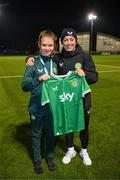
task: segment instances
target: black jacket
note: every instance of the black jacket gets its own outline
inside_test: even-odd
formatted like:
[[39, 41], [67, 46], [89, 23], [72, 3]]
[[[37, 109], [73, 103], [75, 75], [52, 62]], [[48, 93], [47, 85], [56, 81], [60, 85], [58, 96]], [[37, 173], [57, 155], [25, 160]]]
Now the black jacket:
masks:
[[[63, 49], [62, 48], [62, 52], [56, 55], [55, 58], [55, 62], [57, 63], [58, 73], [59, 74], [67, 74], [69, 70], [70, 71], [76, 70], [75, 69], [75, 65], [76, 63], [80, 63], [82, 65], [82, 69], [83, 69], [85, 73], [85, 77], [88, 83], [88, 84], [92, 84], [97, 82], [98, 78], [98, 73], [96, 72], [95, 65], [93, 61], [91, 56], [87, 53], [84, 52], [81, 47], [77, 44], [76, 49], [75, 51], [71, 52], [67, 52]], [[91, 106], [91, 98], [89, 93], [84, 99], [84, 106], [85, 110], [89, 110]]]

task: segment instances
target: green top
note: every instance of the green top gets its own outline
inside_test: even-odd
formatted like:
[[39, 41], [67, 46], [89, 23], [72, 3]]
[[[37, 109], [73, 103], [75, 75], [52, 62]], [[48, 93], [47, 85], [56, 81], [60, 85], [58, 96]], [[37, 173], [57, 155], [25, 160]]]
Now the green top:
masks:
[[75, 72], [70, 72], [66, 75], [62, 76], [56, 76], [52, 75], [50, 79], [51, 80], [44, 81], [42, 88], [42, 96], [41, 101], [42, 105], [44, 105], [48, 103], [50, 103], [51, 109], [53, 115], [54, 123], [54, 135], [59, 135], [66, 134], [72, 132], [78, 132], [83, 129], [84, 129], [84, 117], [83, 102], [83, 98], [86, 94], [91, 92], [91, 90], [85, 78], [86, 77], [82, 77], [78, 76]]
[[39, 81], [39, 76], [45, 74], [45, 69], [47, 69], [48, 74], [56, 73], [57, 70], [56, 65], [51, 59], [50, 57], [41, 56], [42, 59], [44, 63], [43, 65], [40, 60], [40, 56], [38, 56], [35, 61], [34, 65], [32, 66], [28, 66], [26, 67], [22, 81], [22, 87], [23, 91], [28, 92], [30, 91], [31, 93], [29, 105], [29, 112], [32, 114], [38, 115], [42, 115], [42, 114], [46, 115], [50, 113], [49, 107], [47, 104], [45, 107], [41, 106], [41, 89], [43, 82], [44, 81]]

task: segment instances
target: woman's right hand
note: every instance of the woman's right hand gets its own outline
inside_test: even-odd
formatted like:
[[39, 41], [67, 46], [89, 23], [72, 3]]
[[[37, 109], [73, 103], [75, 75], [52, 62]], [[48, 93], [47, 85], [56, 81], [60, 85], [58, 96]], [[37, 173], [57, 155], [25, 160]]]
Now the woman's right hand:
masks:
[[35, 61], [34, 57], [30, 57], [26, 59], [26, 66], [33, 66], [34, 65], [34, 61]]
[[43, 74], [43, 75], [39, 77], [39, 79], [40, 81], [45, 80], [51, 79], [49, 78], [51, 77], [47, 74]]

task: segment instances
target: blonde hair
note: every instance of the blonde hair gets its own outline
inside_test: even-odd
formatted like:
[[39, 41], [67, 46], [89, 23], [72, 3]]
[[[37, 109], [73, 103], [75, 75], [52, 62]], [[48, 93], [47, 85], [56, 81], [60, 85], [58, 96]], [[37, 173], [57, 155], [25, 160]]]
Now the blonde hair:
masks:
[[41, 39], [44, 37], [49, 37], [53, 39], [54, 41], [54, 48], [53, 55], [55, 53], [56, 47], [57, 35], [56, 37], [55, 33], [50, 30], [44, 30], [40, 32], [38, 39], [38, 47], [40, 48]]

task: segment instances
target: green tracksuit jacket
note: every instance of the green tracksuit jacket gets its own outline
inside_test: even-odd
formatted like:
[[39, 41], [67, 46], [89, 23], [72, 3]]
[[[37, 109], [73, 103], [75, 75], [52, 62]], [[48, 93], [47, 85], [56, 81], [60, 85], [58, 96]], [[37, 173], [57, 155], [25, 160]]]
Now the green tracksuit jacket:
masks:
[[27, 92], [30, 91], [31, 93], [31, 95], [29, 105], [29, 112], [30, 114], [39, 115], [37, 116], [44, 114], [42, 115], [46, 115], [50, 114], [50, 112], [49, 105], [43, 106], [41, 106], [41, 96], [42, 84], [43, 82], [38, 79], [41, 75], [45, 74], [45, 67], [47, 70], [49, 75], [50, 74], [53, 72], [55, 75], [57, 71], [57, 70], [55, 62], [52, 61], [50, 57], [41, 56], [44, 63], [43, 65], [41, 62], [39, 56], [38, 56], [36, 60], [34, 65], [32, 66], [27, 66], [25, 70], [25, 72], [22, 81], [22, 87], [23, 91]]

